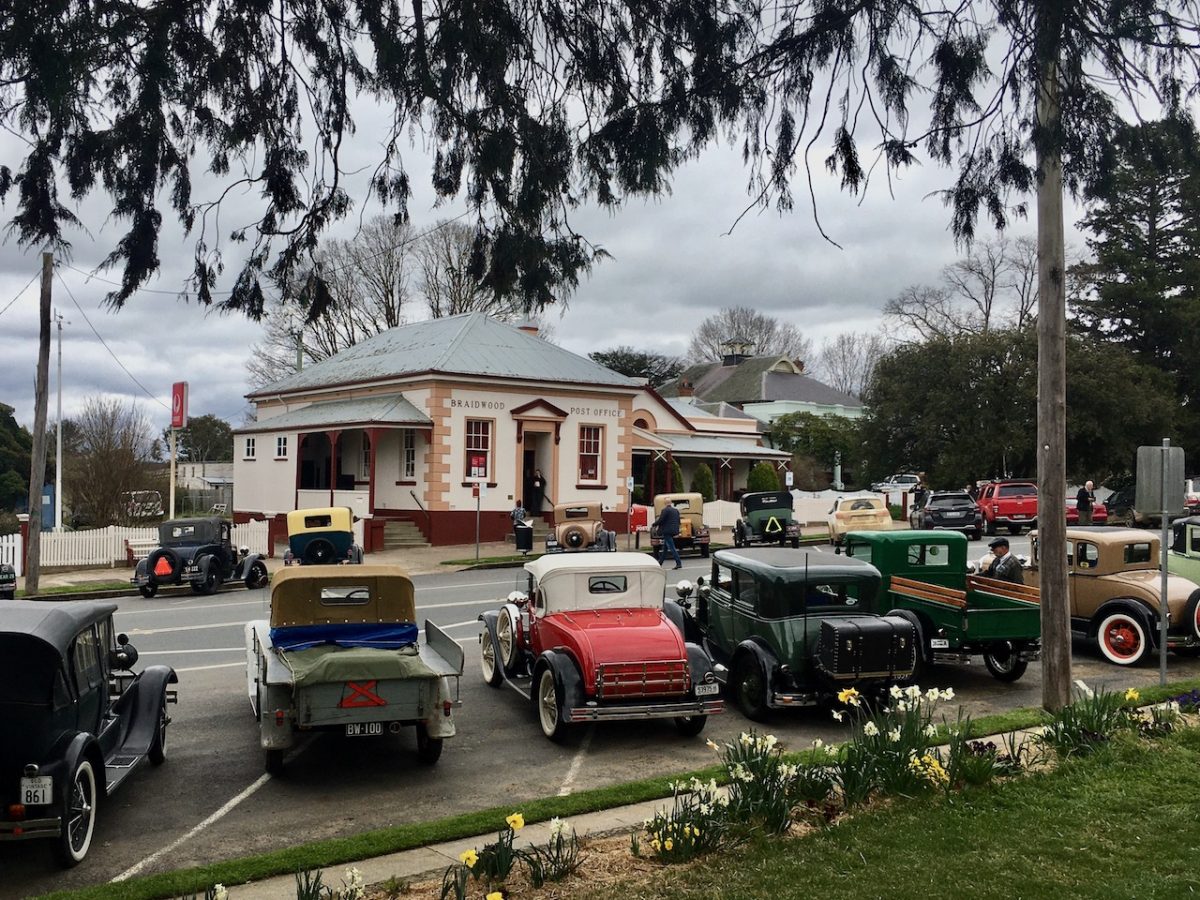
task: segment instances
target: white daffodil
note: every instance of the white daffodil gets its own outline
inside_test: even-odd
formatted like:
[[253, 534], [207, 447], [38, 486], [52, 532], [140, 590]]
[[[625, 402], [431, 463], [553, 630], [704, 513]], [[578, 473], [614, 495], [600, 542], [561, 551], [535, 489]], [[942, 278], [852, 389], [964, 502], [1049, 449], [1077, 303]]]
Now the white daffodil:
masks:
[[824, 746], [824, 742], [819, 738], [813, 740], [812, 745], [813, 749], [818, 750]]
[[864, 735], [872, 737], [879, 735], [879, 730], [873, 721], [869, 721], [864, 724], [863, 730]]
[[893, 684], [890, 688], [889, 693], [891, 697], [895, 699], [899, 699], [903, 697], [904, 693], [902, 689], [897, 685]]
[[952, 688], [948, 688], [941, 691], [941, 697], [942, 701], [952, 701], [955, 696], [954, 692]]
[[832, 716], [835, 721], [842, 722], [844, 719], [844, 714], [837, 709], [831, 711]]
[[894, 742], [899, 742], [901, 739], [901, 731], [898, 727], [888, 732], [888, 737], [889, 741]]
[[228, 900], [229, 896], [229, 893], [226, 887], [222, 883], [217, 883], [214, 887], [214, 900]]
[[936, 736], [937, 732], [937, 727], [931, 724], [925, 726], [923, 731], [924, 735], [928, 738], [932, 738]]
[[911, 685], [904, 689], [905, 697], [911, 701], [916, 701], [920, 699], [922, 693], [920, 687], [917, 685]]

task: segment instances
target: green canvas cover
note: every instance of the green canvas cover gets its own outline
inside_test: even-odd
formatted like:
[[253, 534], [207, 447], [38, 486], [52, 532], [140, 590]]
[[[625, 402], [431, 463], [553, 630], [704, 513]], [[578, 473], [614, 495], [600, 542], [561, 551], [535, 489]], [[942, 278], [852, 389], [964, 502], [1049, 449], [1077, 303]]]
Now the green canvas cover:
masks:
[[315, 684], [397, 679], [435, 679], [439, 675], [420, 658], [417, 648], [412, 647], [401, 650], [387, 650], [368, 648], [345, 648], [327, 646], [280, 653], [293, 675], [294, 686], [298, 688]]

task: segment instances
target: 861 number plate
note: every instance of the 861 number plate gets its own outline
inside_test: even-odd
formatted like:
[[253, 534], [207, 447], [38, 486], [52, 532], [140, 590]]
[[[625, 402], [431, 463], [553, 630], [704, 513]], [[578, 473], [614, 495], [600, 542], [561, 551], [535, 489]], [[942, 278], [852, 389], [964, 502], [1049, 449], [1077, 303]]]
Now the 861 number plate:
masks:
[[367, 723], [349, 723], [345, 725], [345, 733], [347, 737], [374, 736], [379, 736], [383, 734], [383, 723], [377, 722], [371, 722]]
[[40, 776], [36, 777], [22, 777], [20, 787], [21, 801], [25, 806], [46, 805], [52, 803], [52, 784], [53, 780], [51, 776]]

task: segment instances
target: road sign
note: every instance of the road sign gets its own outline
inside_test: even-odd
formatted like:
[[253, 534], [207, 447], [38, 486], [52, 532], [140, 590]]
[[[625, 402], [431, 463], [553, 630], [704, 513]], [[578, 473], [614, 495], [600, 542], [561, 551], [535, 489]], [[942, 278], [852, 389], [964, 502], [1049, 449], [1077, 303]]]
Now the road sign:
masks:
[[[1139, 446], [1137, 453], [1137, 466], [1135, 508], [1143, 512], [1158, 513], [1164, 509], [1173, 514], [1182, 515], [1186, 501], [1185, 494], [1185, 452], [1181, 447]], [[1167, 470], [1164, 477], [1164, 459]], [[1165, 503], [1163, 493], [1166, 488]]]
[[472, 486], [472, 498], [479, 498], [481, 495], [481, 490], [480, 485], [476, 484]]
[[634, 490], [635, 484], [635, 480], [633, 476], [628, 476], [626, 479], [626, 488], [630, 491]]
[[794, 483], [794, 473], [790, 470], [785, 472], [785, 484], [788, 489], [792, 488]]

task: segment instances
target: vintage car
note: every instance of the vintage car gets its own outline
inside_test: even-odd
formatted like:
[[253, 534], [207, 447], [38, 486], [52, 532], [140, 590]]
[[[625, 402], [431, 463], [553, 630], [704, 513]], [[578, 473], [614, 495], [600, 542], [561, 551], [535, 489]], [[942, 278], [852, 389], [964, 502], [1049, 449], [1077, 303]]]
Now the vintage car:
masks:
[[909, 521], [912, 529], [931, 530], [956, 530], [968, 535], [971, 540], [979, 540], [983, 532], [982, 514], [972, 496], [964, 491], [938, 491], [927, 494], [921, 505], [913, 507], [909, 515]]
[[[664, 508], [669, 504], [677, 508], [680, 514], [680, 532], [675, 539], [675, 546], [681, 551], [688, 549], [696, 549], [701, 557], [708, 557], [710, 552], [710, 532], [703, 522], [704, 499], [700, 493], [657, 494], [654, 499], [654, 510], [655, 520], [660, 516]], [[652, 526], [650, 532], [652, 549], [656, 555], [660, 553], [663, 541], [656, 526]]]
[[665, 597], [666, 575], [652, 558], [642, 553], [617, 552], [603, 556], [548, 556], [526, 563], [527, 592], [514, 591], [500, 607], [483, 613], [480, 638], [482, 678], [494, 688], [507, 682], [531, 703], [544, 735], [555, 742], [563, 740], [572, 724], [600, 721], [670, 718], [683, 735], [699, 734], [709, 716], [723, 711], [716, 671], [707, 653], [696, 643], [684, 639], [684, 610]]
[[[1094, 500], [1092, 510], [1092, 525], [1108, 525], [1108, 511], [1105, 504]], [[1066, 525], [1071, 526], [1079, 526], [1078, 502], [1076, 498], [1068, 498], [1066, 502]]]
[[424, 621], [424, 644], [419, 641], [412, 581], [395, 566], [365, 565], [352, 567], [299, 567], [282, 570], [272, 582], [270, 619], [250, 621], [245, 627], [247, 688], [252, 709], [260, 725], [260, 742], [268, 773], [282, 774], [285, 755], [300, 734], [324, 730], [350, 737], [379, 737], [415, 725], [418, 759], [432, 765], [441, 755], [443, 739], [455, 736], [453, 709], [460, 705], [458, 688], [464, 660], [462, 648], [433, 622]]
[[1018, 680], [1040, 653], [1040, 595], [1037, 588], [972, 575], [967, 563], [968, 542], [962, 534], [945, 531], [856, 532], [846, 537], [845, 555], [871, 563], [883, 575], [884, 605], [892, 615], [908, 618], [916, 630], [920, 649], [915, 681], [924, 665], [943, 663], [970, 663], [973, 657], [981, 656], [990, 674], [1004, 683]]
[[1038, 493], [1036, 484], [1027, 480], [1002, 480], [984, 484], [977, 502], [984, 524], [985, 532], [989, 535], [995, 535], [998, 528], [1005, 527], [1011, 535], [1019, 535], [1024, 527], [1035, 528], [1038, 511]]
[[877, 497], [836, 498], [828, 514], [828, 523], [830, 542], [839, 546], [851, 531], [871, 530], [889, 530], [892, 525], [891, 514], [883, 500]]
[[289, 551], [291, 559], [301, 564], [334, 564], [346, 562], [362, 563], [361, 552], [356, 552], [352, 510], [347, 507], [300, 509], [288, 513], [287, 520]]
[[[1073, 632], [1096, 640], [1103, 657], [1118, 665], [1136, 665], [1158, 646], [1161, 580], [1159, 538], [1145, 531], [1107, 527], [1075, 527], [1066, 529], [1071, 624]], [[1200, 647], [1200, 589], [1196, 582], [1172, 573], [1168, 577], [1168, 619], [1167, 648], [1190, 654]], [[1038, 547], [1036, 531], [1033, 535], [1032, 573], [1037, 573]]]
[[612, 551], [616, 549], [616, 533], [605, 529], [601, 502], [596, 501], [556, 504], [553, 511], [555, 526], [546, 538], [546, 552], [551, 553], [567, 551]]
[[754, 492], [743, 494], [739, 502], [740, 517], [735, 523], [733, 532], [735, 547], [744, 547], [756, 543], [777, 543], [782, 546], [790, 542], [793, 549], [799, 546], [800, 526], [793, 518], [794, 498], [788, 490], [763, 492]]
[[[1183, 577], [1200, 585], [1200, 516], [1190, 516], [1171, 521], [1171, 543], [1168, 549], [1167, 562], [1169, 573]], [[1200, 632], [1200, 622], [1197, 630]]]
[[883, 480], [872, 484], [870, 488], [874, 492], [889, 493], [914, 492], [920, 485], [921, 481], [920, 476], [913, 474], [894, 474]]
[[0, 600], [13, 600], [15, 597], [17, 581], [16, 571], [14, 566], [6, 563], [0, 563]]
[[165, 665], [148, 666], [138, 675], [131, 671], [139, 656], [124, 634], [115, 634], [112, 617], [117, 605], [104, 602], [42, 603], [0, 601], [0, 653], [5, 671], [0, 688], [0, 841], [53, 840], [56, 859], [65, 867], [77, 866], [88, 854], [99, 809], [144, 761], [158, 766], [166, 759], [167, 703], [175, 701], [176, 673]]
[[154, 597], [160, 586], [188, 583], [197, 594], [213, 594], [222, 583], [243, 582], [249, 590], [267, 586], [268, 576], [265, 560], [244, 547], [234, 550], [231, 539], [231, 522], [217, 517], [199, 518], [170, 520], [159, 525], [159, 547], [138, 562], [132, 582], [146, 598]]
[[688, 586], [680, 585], [681, 601], [688, 604], [685, 635], [701, 644], [723, 666], [717, 669], [737, 705], [751, 720], [762, 721], [773, 709], [808, 706], [831, 701], [839, 691], [851, 686], [873, 694], [911, 676], [917, 664], [918, 637], [912, 623], [904, 617], [879, 615], [881, 575], [870, 563], [827, 553], [780, 548], [718, 550], [713, 556], [711, 580], [698, 579], [694, 611], [687, 600]]

